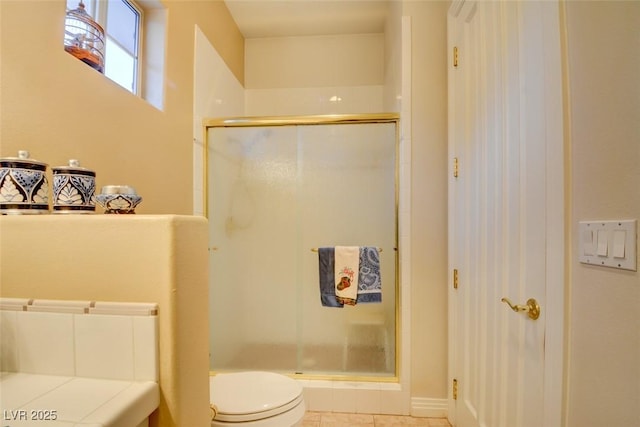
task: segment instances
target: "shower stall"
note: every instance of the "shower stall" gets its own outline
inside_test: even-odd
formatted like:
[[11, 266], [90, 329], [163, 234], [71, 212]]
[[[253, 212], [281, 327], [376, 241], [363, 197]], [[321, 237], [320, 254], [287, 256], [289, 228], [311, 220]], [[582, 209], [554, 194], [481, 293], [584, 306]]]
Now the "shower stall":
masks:
[[[397, 379], [398, 281], [398, 116], [393, 114], [369, 114], [354, 116], [320, 116], [207, 120], [205, 124], [206, 158], [206, 205], [210, 234], [210, 370], [215, 371], [264, 370], [300, 376], [366, 378], [383, 381]], [[318, 247], [371, 246], [379, 249], [382, 292], [382, 302], [340, 307], [324, 307], [320, 300]]]

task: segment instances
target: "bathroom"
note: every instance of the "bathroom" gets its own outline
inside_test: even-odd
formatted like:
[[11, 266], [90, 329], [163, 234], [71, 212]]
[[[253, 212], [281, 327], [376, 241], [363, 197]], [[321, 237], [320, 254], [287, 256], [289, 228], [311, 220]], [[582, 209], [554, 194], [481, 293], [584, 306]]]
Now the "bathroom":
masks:
[[[257, 107], [264, 98], [275, 98], [269, 89], [241, 89], [226, 73], [208, 82], [233, 92], [230, 98], [198, 99], [198, 61], [210, 61], [225, 70], [209, 46], [214, 46], [233, 76], [245, 85], [254, 64], [242, 51], [243, 41], [222, 4], [215, 2], [148, 2], [153, 12], [158, 5], [165, 5], [171, 17], [166, 24], [166, 79], [161, 110], [130, 94], [87, 67], [81, 67], [60, 48], [60, 27], [64, 14], [65, 1], [19, 2], [1, 1], [2, 39], [1, 155], [7, 156], [28, 148], [34, 157], [54, 165], [64, 164], [69, 158], [78, 158], [98, 172], [98, 186], [125, 182], [135, 186], [144, 199], [138, 214], [191, 214], [203, 211], [196, 194], [202, 189], [192, 145], [202, 140], [196, 124], [201, 117], [243, 115], [248, 103]], [[407, 385], [401, 403], [404, 412], [419, 415], [439, 414], [446, 409], [448, 384], [447, 371], [447, 259], [446, 248], [447, 203], [446, 26], [447, 2], [402, 2], [402, 10], [395, 10], [383, 37], [384, 53], [383, 71], [367, 81], [337, 81], [329, 85], [365, 95], [363, 102], [352, 107], [359, 112], [400, 112], [406, 146], [411, 148], [401, 160], [411, 167], [409, 176], [400, 176], [401, 182], [412, 184], [401, 188], [401, 199], [406, 202], [400, 236], [408, 245], [401, 250], [405, 271], [401, 283], [407, 299], [402, 307], [401, 374]], [[590, 398], [579, 391], [590, 389], [590, 372], [573, 360], [571, 414], [579, 420], [598, 419]], [[584, 346], [588, 365], [596, 365], [607, 356], [592, 353], [589, 335], [600, 317], [626, 312], [609, 306], [598, 316], [575, 310], [574, 334]], [[272, 112], [257, 108], [246, 113], [256, 115], [343, 113], [327, 102], [317, 108], [286, 110], [284, 105]], [[598, 283], [585, 279], [590, 286], [589, 293], [577, 286], [574, 290], [573, 302], [608, 299]], [[572, 5], [576, 38], [590, 32], [579, 26], [599, 15]], [[621, 378], [598, 389], [604, 397], [613, 395], [619, 384], [626, 384]], [[623, 339], [610, 343], [607, 352], [624, 353]], [[574, 190], [573, 199], [589, 198], [585, 191]], [[591, 180], [589, 171], [582, 171], [577, 180]], [[609, 32], [614, 25], [603, 21], [601, 32]], [[626, 207], [621, 196], [608, 203]], [[591, 160], [600, 156], [589, 151], [581, 155]], [[11, 291], [5, 275], [3, 293]], [[350, 98], [342, 96], [342, 106], [346, 106]], [[25, 55], [24, 43], [28, 43], [30, 55]], [[636, 320], [628, 318], [627, 325], [637, 325]], [[638, 64], [629, 58], [631, 71]], [[634, 284], [638, 276], [625, 279]], [[587, 105], [599, 102], [586, 98]], [[583, 208], [588, 214], [603, 215]], [[410, 104], [411, 115], [405, 115]], [[590, 425], [576, 422], [568, 425]], [[200, 38], [205, 33], [208, 43]]]
[[[167, 12], [171, 17], [167, 22], [166, 81], [162, 111], [131, 95], [87, 67], [79, 67], [73, 58], [58, 49], [56, 38], [64, 11], [64, 2], [41, 2], [35, 10], [16, 3], [2, 2], [2, 17], [16, 17], [3, 23], [3, 34], [21, 37], [25, 30], [11, 24], [27, 17], [43, 42], [37, 45], [39, 61], [48, 62], [55, 75], [38, 66], [3, 40], [3, 61], [21, 65], [3, 72], [3, 81], [32, 81], [37, 85], [3, 85], [2, 105], [14, 98], [13, 108], [3, 108], [3, 154], [9, 155], [27, 140], [32, 157], [54, 165], [63, 164], [70, 158], [79, 158], [83, 165], [97, 171], [97, 187], [111, 183], [130, 183], [144, 199], [135, 212], [139, 214], [202, 214], [201, 198], [196, 197], [202, 185], [197, 150], [202, 140], [201, 119], [245, 115], [261, 115], [400, 112], [401, 106], [410, 104], [400, 99], [402, 73], [409, 75], [409, 68], [400, 66], [403, 49], [408, 66], [407, 45], [401, 47], [402, 30], [408, 35], [407, 20], [400, 15], [412, 13], [422, 21], [415, 31], [434, 32], [418, 36], [426, 41], [412, 60], [425, 76], [416, 89], [428, 95], [413, 101], [414, 109], [437, 112], [426, 114], [410, 135], [433, 141], [433, 147], [414, 146], [411, 158], [425, 166], [409, 175], [409, 152], [401, 153], [399, 160], [403, 165], [402, 182], [425, 181], [412, 195], [425, 200], [414, 206], [414, 215], [431, 215], [431, 224], [418, 223], [410, 232], [408, 188], [401, 189], [401, 234], [429, 235], [434, 247], [441, 247], [446, 240], [445, 223], [446, 207], [446, 84], [446, 3], [421, 2], [394, 9], [387, 33], [335, 37], [327, 44], [315, 39], [316, 53], [328, 56], [332, 45], [346, 41], [342, 54], [349, 58], [354, 49], [366, 49], [375, 62], [370, 65], [348, 63], [352, 72], [340, 76], [334, 68], [326, 70], [332, 81], [314, 82], [322, 73], [307, 77], [308, 69], [299, 70], [301, 81], [289, 93], [299, 92], [299, 99], [322, 99], [317, 105], [268, 106], [262, 99], [279, 97], [264, 89], [244, 90], [239, 81], [246, 85], [248, 75], [262, 65], [254, 64], [251, 68], [240, 34], [230, 29], [229, 18], [219, 2], [167, 3]], [[421, 259], [412, 267], [411, 253], [421, 254], [429, 244], [415, 238], [410, 248], [406, 238], [399, 252], [406, 269], [402, 291], [407, 300], [423, 308], [411, 315], [410, 306], [399, 311], [401, 325], [399, 361], [402, 390], [393, 390], [393, 399], [380, 399], [381, 389], [361, 389], [366, 404], [380, 406], [379, 412], [400, 413], [420, 415], [443, 416], [446, 405], [446, 311], [446, 252], [438, 251], [425, 262]], [[352, 391], [348, 387], [333, 394], [331, 381], [327, 387], [317, 389], [319, 405], [309, 409], [332, 409], [356, 412]], [[57, 108], [31, 100], [34, 88], [41, 99], [65, 99]], [[33, 117], [40, 117], [33, 126], [16, 128], [12, 125], [22, 122], [25, 109]], [[59, 81], [77, 82], [86, 88], [81, 91], [61, 90]], [[411, 340], [411, 322], [434, 327], [421, 327], [420, 340]], [[419, 276], [424, 283], [411, 293], [410, 276]], [[329, 97], [340, 94], [342, 103], [329, 103]], [[427, 169], [435, 174], [429, 181], [423, 175]], [[412, 366], [411, 360], [416, 357], [425, 362]], [[216, 89], [226, 91], [214, 97], [211, 91]], [[225, 52], [224, 65], [218, 52]], [[250, 104], [254, 105], [253, 110], [243, 111]], [[149, 160], [158, 167], [148, 168]], [[384, 248], [390, 255], [394, 248]]]
[[[244, 87], [230, 74], [219, 55], [200, 33], [196, 30], [195, 86], [199, 88], [194, 94], [195, 181], [195, 212], [205, 212], [197, 193], [205, 179], [200, 177], [202, 137], [201, 119], [240, 116], [297, 116], [327, 114], [399, 113], [399, 194], [398, 218], [401, 236], [399, 240], [399, 264], [407, 268], [400, 271], [403, 297], [414, 304], [421, 300], [428, 309], [411, 314], [411, 307], [402, 306], [399, 312], [398, 345], [400, 391], [391, 384], [361, 383], [346, 381], [315, 381], [306, 383], [305, 395], [310, 410], [332, 410], [340, 412], [409, 413], [420, 416], [442, 417], [446, 410], [446, 399], [417, 397], [422, 396], [447, 396], [446, 372], [436, 366], [446, 364], [446, 335], [426, 327], [427, 342], [441, 344], [424, 346], [424, 365], [411, 365], [409, 345], [419, 348], [419, 343], [409, 339], [412, 323], [446, 325], [446, 288], [438, 285], [446, 282], [446, 253], [435, 251], [428, 262], [420, 261], [418, 266], [412, 266], [411, 251], [424, 251], [416, 242], [402, 237], [411, 234], [410, 227], [429, 227], [433, 244], [438, 246], [447, 240], [444, 230], [446, 194], [443, 187], [446, 177], [446, 130], [442, 125], [446, 118], [444, 110], [420, 122], [433, 146], [412, 146], [412, 152], [408, 153], [410, 138], [417, 135], [415, 128], [410, 132], [409, 107], [422, 109], [423, 102], [433, 109], [446, 100], [446, 71], [444, 67], [427, 66], [435, 78], [412, 84], [426, 85], [421, 89], [425, 99], [411, 100], [410, 62], [438, 58], [443, 65], [447, 54], [442, 45], [446, 39], [446, 26], [434, 16], [446, 16], [446, 7], [439, 3], [417, 2], [402, 10], [398, 3], [390, 9], [384, 33], [249, 39], [245, 41]], [[412, 199], [406, 198], [411, 181], [420, 182], [425, 169], [434, 171], [433, 181], [420, 186], [431, 193], [425, 198], [434, 202], [430, 213], [434, 222], [428, 225], [410, 223]], [[424, 57], [402, 55], [409, 47], [410, 20], [400, 15], [411, 8], [429, 24], [420, 25], [417, 31], [428, 30], [434, 34], [421, 36], [432, 41], [422, 45]], [[416, 273], [430, 283], [413, 292], [410, 277]], [[426, 168], [412, 173], [409, 157], [423, 160]], [[410, 387], [418, 387], [423, 380], [428, 391], [411, 398]], [[224, 246], [210, 256], [223, 256]], [[215, 80], [210, 77], [210, 69], [217, 69]], [[392, 248], [383, 248], [383, 255], [390, 255]], [[422, 380], [411, 380], [416, 375]]]
[[[196, 30], [195, 86], [199, 88], [194, 95], [195, 212], [206, 212], [197, 191], [205, 180], [200, 170], [202, 151], [201, 123], [203, 119], [239, 116], [298, 116], [322, 114], [339, 114], [392, 112], [404, 117], [410, 116], [406, 99], [410, 99], [408, 73], [410, 59], [401, 53], [407, 49], [410, 20], [401, 18], [398, 4], [386, 19], [386, 33], [248, 39], [245, 43], [245, 78], [244, 87], [232, 76], [217, 53], [200, 32]], [[441, 399], [410, 398], [409, 385], [412, 369], [429, 371], [428, 378], [434, 389], [425, 395], [446, 394], [447, 385], [445, 372], [437, 368], [429, 368], [429, 364], [446, 363], [445, 335], [430, 337], [441, 340], [441, 346], [427, 346], [426, 366], [412, 367], [409, 356], [411, 307], [402, 307], [398, 314], [403, 328], [398, 328], [399, 347], [398, 360], [401, 390], [395, 390], [388, 384], [323, 381], [308, 382], [305, 391], [310, 409], [355, 412], [399, 413], [438, 417], [445, 415], [446, 401]], [[419, 301], [421, 292], [429, 292], [429, 310], [413, 314], [424, 324], [442, 324], [446, 323], [445, 298], [446, 289], [436, 286], [446, 280], [446, 272], [442, 269], [445, 253], [434, 253], [420, 274], [434, 284], [430, 290], [423, 289], [412, 295], [408, 277], [411, 268], [402, 271], [402, 292], [407, 300]], [[441, 114], [424, 121], [434, 145], [420, 154], [421, 147], [413, 147], [412, 159], [423, 157], [430, 170], [441, 170], [440, 177], [445, 179], [446, 161], [445, 129], [440, 121], [446, 117]], [[407, 191], [411, 180], [408, 148], [409, 120], [400, 120], [398, 131], [402, 140], [399, 146], [399, 191]], [[435, 79], [429, 82], [427, 103], [444, 101], [446, 93], [445, 87], [434, 83], [439, 80], [445, 82], [445, 69], [433, 69]], [[411, 201], [401, 196], [398, 217], [401, 233], [410, 233], [409, 212]], [[399, 238], [400, 265], [411, 266], [409, 240]], [[446, 194], [434, 182], [429, 200], [440, 200], [439, 207], [446, 202]], [[415, 4], [417, 14], [429, 17], [437, 4]], [[433, 40], [431, 57], [445, 59], [446, 51]], [[441, 23], [429, 22], [430, 32], [439, 27], [438, 39], [445, 41], [445, 28]], [[442, 228], [434, 228], [432, 238], [444, 242], [446, 238]], [[432, 210], [434, 224], [445, 219], [445, 211]], [[210, 69], [218, 69], [215, 80], [210, 78]], [[443, 9], [437, 9], [441, 15], [447, 12]], [[284, 71], [281, 64], [289, 64]]]

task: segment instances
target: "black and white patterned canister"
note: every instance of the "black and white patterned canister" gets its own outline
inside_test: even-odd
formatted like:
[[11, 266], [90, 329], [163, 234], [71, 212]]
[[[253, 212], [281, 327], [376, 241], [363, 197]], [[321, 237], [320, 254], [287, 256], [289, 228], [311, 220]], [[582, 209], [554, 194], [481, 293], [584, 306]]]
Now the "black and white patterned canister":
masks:
[[91, 213], [95, 212], [95, 182], [96, 172], [82, 167], [77, 159], [69, 160], [69, 166], [52, 167], [53, 177], [53, 213]]
[[49, 190], [46, 174], [47, 164], [29, 158], [29, 151], [19, 151], [17, 157], [0, 158], [0, 214], [40, 214], [49, 212], [49, 206], [48, 202]]

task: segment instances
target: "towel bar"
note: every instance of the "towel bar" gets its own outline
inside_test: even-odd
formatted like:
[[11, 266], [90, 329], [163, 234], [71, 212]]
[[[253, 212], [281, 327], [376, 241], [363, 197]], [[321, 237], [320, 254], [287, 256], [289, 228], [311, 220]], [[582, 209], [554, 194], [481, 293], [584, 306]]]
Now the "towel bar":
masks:
[[[314, 252], [318, 252], [318, 248], [317, 247], [315, 248], [311, 248], [311, 251]], [[383, 249], [378, 247], [378, 249], [377, 247], [378, 252], [382, 252], [383, 250]]]

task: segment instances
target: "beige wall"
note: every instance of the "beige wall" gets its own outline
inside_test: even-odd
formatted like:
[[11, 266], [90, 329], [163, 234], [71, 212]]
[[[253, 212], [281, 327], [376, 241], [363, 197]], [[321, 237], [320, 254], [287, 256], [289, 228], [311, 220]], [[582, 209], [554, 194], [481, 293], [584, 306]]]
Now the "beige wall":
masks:
[[246, 39], [246, 57], [252, 61], [247, 63], [245, 88], [249, 89], [358, 86], [367, 85], [379, 85], [383, 83], [384, 62], [383, 34], [356, 34], [352, 35], [337, 35]]
[[352, 35], [337, 35], [263, 38], [247, 39], [245, 46], [246, 55], [245, 76], [245, 116], [338, 114], [382, 112], [382, 102], [384, 47], [382, 34], [356, 34]]
[[412, 40], [411, 142], [411, 233], [411, 389], [412, 397], [446, 399], [447, 395], [447, 216], [447, 54], [446, 21], [448, 2], [440, 1], [405, 1], [402, 15], [411, 16]]
[[566, 2], [571, 152], [571, 247], [574, 253], [571, 257], [570, 306], [567, 427], [593, 427], [605, 425], [615, 427], [640, 425], [640, 318], [637, 313], [640, 302], [640, 273], [578, 264], [578, 221], [640, 218], [640, 1]]
[[97, 188], [109, 184], [126, 184], [134, 186], [144, 199], [137, 211], [141, 213], [169, 213], [186, 214], [192, 212], [192, 181], [194, 26], [198, 24], [239, 80], [243, 81], [244, 55], [243, 39], [222, 1], [163, 1], [167, 13], [164, 111], [160, 111], [66, 53], [62, 46], [65, 6], [65, 0], [29, 1], [0, 0], [0, 51], [2, 55], [0, 69], [0, 157], [15, 156], [20, 149], [29, 150], [33, 158], [55, 166], [65, 165], [72, 158], [80, 159], [82, 165], [97, 171]]

